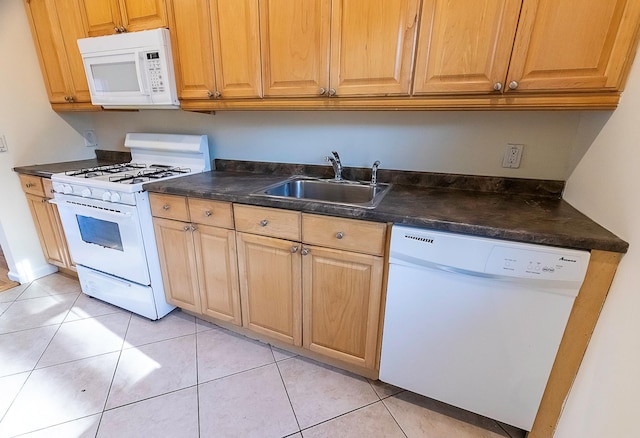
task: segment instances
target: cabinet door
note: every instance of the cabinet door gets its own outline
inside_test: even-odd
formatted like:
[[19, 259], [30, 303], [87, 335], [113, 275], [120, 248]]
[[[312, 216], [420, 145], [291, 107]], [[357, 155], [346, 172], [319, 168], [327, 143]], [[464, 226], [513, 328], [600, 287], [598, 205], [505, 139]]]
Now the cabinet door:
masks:
[[201, 304], [199, 292], [198, 277], [193, 234], [189, 223], [153, 217], [153, 221], [166, 298], [167, 302], [184, 309], [199, 313], [201, 312]]
[[329, 88], [330, 18], [331, 4], [330, 0], [261, 0], [260, 5], [263, 88], [264, 96], [317, 96], [325, 94]]
[[304, 246], [308, 253], [303, 258], [304, 347], [329, 357], [371, 369], [375, 368], [378, 334], [383, 267], [383, 258], [337, 250]]
[[46, 261], [60, 267], [67, 267], [67, 262], [64, 251], [65, 243], [56, 222], [56, 212], [46, 198], [29, 194], [26, 194], [29, 206], [43, 251]]
[[575, 0], [571, 1], [537, 0], [524, 0], [507, 81], [511, 92], [534, 90], [616, 90], [622, 87], [622, 82], [633, 56], [628, 50], [634, 47], [640, 15], [640, 3], [636, 0]]
[[522, 0], [478, 0], [471, 2], [467, 0], [424, 0], [423, 5], [416, 59], [416, 69], [414, 83], [414, 94], [443, 93], [468, 93], [472, 92], [485, 93], [502, 90], [506, 76]]
[[117, 29], [122, 26], [120, 9], [118, 0], [78, 0], [88, 36], [99, 36], [117, 33]]
[[209, 4], [209, 0], [169, 0], [168, 5], [171, 37], [179, 99], [206, 99], [214, 96], [216, 89], [214, 70], [213, 51], [211, 28], [211, 16]]
[[259, 27], [258, 0], [211, 0], [211, 15], [215, 70], [217, 89], [222, 98], [239, 98], [262, 97]]
[[50, 102], [55, 103], [65, 103], [70, 95], [70, 90], [68, 66], [64, 50], [64, 44], [53, 0], [25, 0], [25, 5], [44, 80]]
[[76, 0], [56, 0], [57, 13], [60, 25], [64, 46], [64, 50], [66, 54], [72, 86], [71, 96], [73, 97], [74, 102], [91, 102], [90, 94], [83, 62], [79, 50], [76, 40], [89, 36], [85, 30], [83, 20]]
[[194, 234], [195, 250], [198, 272], [202, 313], [222, 320], [231, 322], [237, 325], [242, 325], [241, 317], [236, 250], [235, 231], [231, 230], [202, 225], [197, 225]]
[[122, 24], [127, 31], [130, 32], [167, 27], [168, 25], [165, 0], [119, 0], [119, 4], [121, 15]]
[[241, 233], [237, 233], [237, 243], [243, 326], [257, 332], [296, 346], [302, 345], [301, 265], [299, 243], [267, 237]]
[[371, 95], [405, 95], [409, 93], [419, 8], [419, 0], [332, 0], [331, 40], [331, 62], [330, 71], [331, 93], [340, 96]]

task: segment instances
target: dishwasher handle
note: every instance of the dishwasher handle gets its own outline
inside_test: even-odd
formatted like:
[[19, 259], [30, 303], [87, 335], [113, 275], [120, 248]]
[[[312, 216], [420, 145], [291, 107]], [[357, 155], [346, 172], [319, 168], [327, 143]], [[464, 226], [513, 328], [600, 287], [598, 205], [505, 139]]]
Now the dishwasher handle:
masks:
[[460, 275], [480, 281], [490, 281], [504, 283], [510, 283], [518, 286], [529, 287], [533, 286], [541, 292], [549, 292], [564, 295], [576, 296], [576, 291], [580, 288], [582, 281], [557, 280], [542, 278], [502, 275], [494, 274], [452, 266], [444, 265], [422, 259], [391, 251], [389, 261], [390, 265], [396, 264], [419, 269], [423, 269], [442, 272], [454, 275]]

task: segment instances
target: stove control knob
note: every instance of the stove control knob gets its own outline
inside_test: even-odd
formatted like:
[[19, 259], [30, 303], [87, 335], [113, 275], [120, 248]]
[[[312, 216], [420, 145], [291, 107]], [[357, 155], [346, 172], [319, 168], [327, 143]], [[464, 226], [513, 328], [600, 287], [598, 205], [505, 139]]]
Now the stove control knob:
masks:
[[73, 192], [72, 186], [71, 186], [67, 184], [63, 184], [62, 187], [62, 192], [65, 194], [72, 194]]
[[81, 192], [81, 196], [84, 197], [90, 197], [92, 193], [90, 189], [88, 188], [84, 188]]
[[116, 192], [112, 193], [110, 198], [111, 202], [119, 202], [121, 198], [120, 194]]
[[105, 201], [110, 201], [111, 199], [111, 193], [109, 191], [105, 191], [102, 196], [102, 200]]

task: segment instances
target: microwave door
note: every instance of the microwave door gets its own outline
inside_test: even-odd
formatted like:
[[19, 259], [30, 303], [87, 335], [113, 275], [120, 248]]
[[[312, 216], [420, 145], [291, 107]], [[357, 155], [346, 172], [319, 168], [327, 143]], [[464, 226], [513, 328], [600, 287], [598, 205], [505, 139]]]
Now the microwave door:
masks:
[[89, 80], [89, 86], [93, 105], [124, 104], [149, 104], [151, 100], [139, 57], [137, 52], [132, 51], [127, 53], [111, 54], [105, 54], [97, 56], [84, 58], [85, 69]]

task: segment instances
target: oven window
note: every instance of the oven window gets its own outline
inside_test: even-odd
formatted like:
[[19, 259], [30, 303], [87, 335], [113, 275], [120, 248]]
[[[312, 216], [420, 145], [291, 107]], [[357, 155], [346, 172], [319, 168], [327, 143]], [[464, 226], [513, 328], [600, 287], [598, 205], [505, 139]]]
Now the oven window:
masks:
[[107, 221], [80, 215], [76, 215], [81, 236], [83, 241], [99, 245], [104, 247], [121, 251], [124, 251], [121, 238], [119, 227], [117, 223]]

